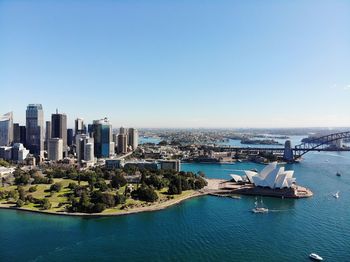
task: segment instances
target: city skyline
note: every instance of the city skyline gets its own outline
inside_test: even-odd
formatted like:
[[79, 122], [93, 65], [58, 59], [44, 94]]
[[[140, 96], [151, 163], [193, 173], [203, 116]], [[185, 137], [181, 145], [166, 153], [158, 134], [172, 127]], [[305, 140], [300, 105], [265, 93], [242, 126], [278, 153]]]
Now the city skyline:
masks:
[[74, 127], [74, 120], [80, 116], [89, 124], [95, 119], [108, 117], [113, 126], [132, 126], [138, 128], [170, 128], [307, 127], [350, 127], [350, 80], [349, 76], [350, 60], [350, 33], [348, 29], [350, 5], [347, 1], [298, 1], [281, 4], [271, 1], [245, 3], [240, 1], [221, 1], [213, 3], [208, 1], [170, 2], [148, 1], [144, 3], [136, 1], [120, 2], [106, 1], [102, 5], [98, 1], [48, 2], [1, 1], [0, 6], [0, 80], [1, 93], [6, 95], [0, 106], [1, 115], [13, 111], [15, 123], [25, 124], [25, 108], [29, 103], [42, 103], [46, 121], [57, 109], [67, 115], [68, 127]]

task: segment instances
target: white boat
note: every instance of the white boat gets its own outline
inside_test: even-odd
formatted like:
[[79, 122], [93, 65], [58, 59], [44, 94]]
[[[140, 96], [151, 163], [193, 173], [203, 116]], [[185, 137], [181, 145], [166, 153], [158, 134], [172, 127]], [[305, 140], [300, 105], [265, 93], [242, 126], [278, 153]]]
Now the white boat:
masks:
[[339, 197], [339, 191], [337, 191], [334, 195], [333, 193], [333, 197], [338, 199]]
[[322, 257], [315, 253], [311, 253], [309, 256], [309, 258], [310, 258], [316, 261], [323, 261], [323, 258]]
[[252, 209], [252, 212], [255, 213], [268, 213], [269, 209], [268, 211], [268, 208], [263, 207], [263, 202], [261, 198], [261, 207], [258, 206], [258, 203], [256, 198], [255, 204], [255, 208]]

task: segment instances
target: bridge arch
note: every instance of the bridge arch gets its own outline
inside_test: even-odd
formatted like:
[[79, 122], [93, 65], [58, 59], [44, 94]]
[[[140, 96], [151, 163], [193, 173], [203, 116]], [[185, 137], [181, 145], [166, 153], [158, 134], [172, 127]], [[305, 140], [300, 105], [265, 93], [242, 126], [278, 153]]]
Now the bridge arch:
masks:
[[341, 132], [318, 137], [307, 142], [305, 142], [295, 146], [293, 150], [294, 154], [294, 159], [297, 159], [301, 157], [305, 154], [311, 151], [314, 151], [318, 149], [322, 148], [326, 146], [329, 146], [330, 143], [339, 140], [346, 139], [350, 139], [350, 131], [346, 131], [348, 132]]

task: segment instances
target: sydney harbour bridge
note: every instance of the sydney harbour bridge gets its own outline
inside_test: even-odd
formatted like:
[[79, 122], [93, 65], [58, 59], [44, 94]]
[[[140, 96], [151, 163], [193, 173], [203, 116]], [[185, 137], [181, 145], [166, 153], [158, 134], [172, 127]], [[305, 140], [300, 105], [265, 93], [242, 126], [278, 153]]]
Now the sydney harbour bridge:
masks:
[[223, 148], [224, 151], [235, 151], [238, 153], [261, 152], [268, 152], [277, 154], [281, 154], [285, 160], [289, 162], [299, 160], [302, 156], [311, 151], [350, 151], [350, 147], [339, 148], [330, 146], [337, 141], [341, 141], [345, 139], [350, 139], [350, 131], [342, 132], [330, 134], [310, 139], [306, 142], [297, 145], [292, 148], [290, 141], [286, 141], [284, 148], [280, 147], [275, 148], [273, 147], [235, 147]]

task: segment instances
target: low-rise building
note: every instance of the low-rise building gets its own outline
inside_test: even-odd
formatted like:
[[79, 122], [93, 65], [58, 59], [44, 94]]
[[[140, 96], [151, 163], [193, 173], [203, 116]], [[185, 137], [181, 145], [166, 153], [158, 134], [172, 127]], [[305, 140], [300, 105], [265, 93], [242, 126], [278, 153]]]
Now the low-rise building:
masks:
[[122, 159], [106, 159], [105, 161], [105, 165], [107, 169], [118, 169], [123, 167], [124, 165], [124, 160]]
[[161, 160], [160, 163], [160, 168], [163, 170], [174, 170], [178, 172], [179, 172], [181, 168], [181, 164], [180, 160]]

